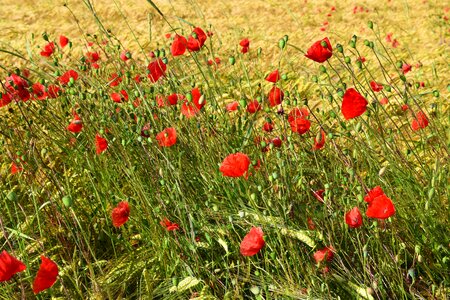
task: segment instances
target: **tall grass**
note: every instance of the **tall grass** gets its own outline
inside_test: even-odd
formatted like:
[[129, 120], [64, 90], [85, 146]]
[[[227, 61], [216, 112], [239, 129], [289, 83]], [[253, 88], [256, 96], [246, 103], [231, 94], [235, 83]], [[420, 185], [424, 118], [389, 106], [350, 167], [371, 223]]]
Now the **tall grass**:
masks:
[[[60, 97], [43, 101], [14, 102], [1, 108], [2, 184], [0, 226], [2, 247], [26, 263], [27, 270], [0, 286], [1, 299], [32, 298], [31, 286], [42, 253], [51, 258], [60, 266], [59, 279], [54, 286], [41, 294], [40, 298], [103, 299], [228, 299], [245, 298], [268, 299], [374, 299], [447, 298], [449, 293], [450, 249], [448, 159], [448, 91], [433, 89], [433, 78], [427, 78], [426, 88], [416, 86], [418, 69], [404, 75], [399, 67], [404, 63], [413, 63], [410, 56], [386, 45], [376, 24], [365, 37], [347, 36], [333, 42], [333, 57], [322, 65], [306, 60], [304, 50], [286, 36], [281, 39], [278, 57], [269, 70], [264, 52], [250, 46], [250, 53], [241, 54], [238, 47], [219, 46], [217, 34], [209, 38], [201, 51], [174, 58], [170, 53], [170, 39], [154, 49], [140, 47], [126, 63], [118, 58], [126, 47], [105, 27], [89, 1], [85, 1], [100, 27], [97, 35], [86, 36], [101, 57], [99, 69], [87, 67], [86, 59], [70, 53], [78, 50], [58, 48], [50, 59], [41, 59], [37, 51], [31, 50], [21, 61], [32, 74], [27, 78], [20, 69], [2, 65], [31, 83], [58, 84], [57, 77], [72, 68], [79, 73], [79, 79], [63, 87]], [[364, 213], [367, 207], [363, 199], [369, 190], [379, 184], [395, 204], [396, 214], [385, 221], [364, 217], [362, 228], [352, 229], [345, 224], [344, 214], [356, 205]], [[207, 104], [196, 117], [188, 119], [179, 112], [182, 105], [158, 107], [157, 96], [177, 93], [189, 96], [193, 87], [199, 87]], [[255, 166], [260, 161], [261, 167], [247, 178], [225, 178], [218, 169], [226, 155], [237, 152], [247, 153]], [[367, 112], [356, 119], [345, 121], [340, 110], [343, 92], [353, 86], [370, 102]], [[261, 226], [264, 232], [265, 247], [254, 257], [240, 256], [239, 243], [252, 226]], [[295, 107], [307, 107], [312, 125], [308, 133], [301, 135], [291, 132], [286, 116]], [[263, 78], [276, 67], [284, 77], [277, 85], [285, 92], [285, 99], [279, 107], [268, 107], [267, 94], [272, 85]], [[150, 51], [168, 60], [167, 75], [155, 84], [146, 79]], [[111, 210], [121, 201], [129, 202], [131, 210], [130, 220], [120, 228], [112, 227]], [[177, 143], [171, 147], [159, 147], [154, 136], [168, 126], [177, 129]], [[333, 262], [316, 264], [313, 258], [314, 251], [330, 245], [335, 249]], [[411, 131], [411, 121], [419, 110], [429, 117], [430, 125], [418, 131]], [[76, 110], [83, 122], [82, 133], [74, 134], [66, 129]], [[100, 155], [95, 154], [95, 136], [98, 132], [109, 141], [108, 149]], [[319, 151], [312, 151], [313, 140], [321, 130], [326, 133], [325, 148]], [[188, 36], [192, 29], [185, 21], [171, 25], [174, 32]], [[126, 90], [130, 100], [117, 104], [111, 100], [110, 93]], [[244, 107], [256, 98], [264, 109], [255, 114], [248, 113]], [[180, 230], [167, 231], [160, 223], [165, 217], [180, 225]], [[234, 100], [240, 101], [238, 112], [227, 112], [224, 105]], [[372, 92], [369, 82], [373, 80], [385, 84], [381, 93]], [[276, 125], [272, 133], [262, 132], [262, 124], [269, 119]], [[113, 72], [124, 79], [117, 87], [109, 87]], [[325, 189], [323, 204], [316, 199], [313, 191]], [[11, 162], [23, 168], [22, 172], [10, 174]], [[282, 147], [276, 148], [270, 140], [276, 137], [282, 138]], [[221, 63], [208, 65], [207, 60], [221, 57]], [[140, 84], [132, 80], [137, 74], [144, 78]], [[379, 104], [382, 97], [390, 99], [387, 105]], [[148, 123], [151, 127], [142, 135], [142, 128]], [[138, 98], [142, 101], [137, 107], [132, 104]]]

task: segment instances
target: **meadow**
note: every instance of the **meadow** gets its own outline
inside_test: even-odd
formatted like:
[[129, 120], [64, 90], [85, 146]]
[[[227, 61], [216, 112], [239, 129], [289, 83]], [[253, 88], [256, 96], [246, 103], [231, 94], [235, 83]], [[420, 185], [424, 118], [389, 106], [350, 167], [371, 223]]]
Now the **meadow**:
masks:
[[440, 1], [225, 1], [57, 1], [3, 0], [0, 10], [0, 182], [0, 299], [448, 299], [450, 294], [449, 149], [450, 144], [449, 75], [450, 6]]

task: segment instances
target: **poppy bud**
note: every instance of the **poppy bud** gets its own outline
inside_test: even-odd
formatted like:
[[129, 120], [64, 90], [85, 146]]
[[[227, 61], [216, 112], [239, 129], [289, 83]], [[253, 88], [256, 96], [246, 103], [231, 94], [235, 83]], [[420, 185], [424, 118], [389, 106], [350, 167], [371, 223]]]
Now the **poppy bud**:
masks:
[[[288, 78], [286, 74], [284, 74], [280, 77], [284, 80], [287, 80]], [[286, 96], [288, 96], [288, 91], [285, 92]]]
[[163, 59], [162, 57], [162, 62], [167, 65], [168, 63], [168, 59], [169, 58], [165, 57]]
[[373, 22], [372, 21], [368, 21], [368, 27], [371, 29], [373, 29]]
[[245, 107], [247, 105], [245, 100], [243, 99], [242, 98], [239, 102], [239, 106], [241, 107]]
[[352, 48], [356, 48], [356, 43], [352, 41], [349, 43], [350, 48], [351, 47]]
[[232, 65], [236, 64], [235, 63], [235, 59], [232, 55], [230, 58], [229, 56], [229, 63]]
[[63, 197], [62, 200], [63, 204], [67, 207], [71, 207], [72, 205], [72, 198], [69, 196], [67, 195]]
[[351, 60], [349, 56], [346, 56], [344, 60], [346, 62], [344, 63], [350, 64], [351, 62]]
[[312, 76], [312, 81], [316, 83], [318, 82], [318, 77], [315, 75]]
[[280, 39], [279, 41], [279, 45], [278, 43], [280, 49], [284, 49], [286, 45], [286, 41], [284, 39]]
[[287, 43], [289, 38], [288, 35], [284, 35], [283, 38], [286, 43]]
[[371, 43], [367, 40], [364, 40], [364, 44], [365, 46], [369, 46], [370, 44]]
[[369, 46], [372, 50], [374, 48], [374, 44], [371, 40], [369, 43]]
[[327, 71], [325, 66], [321, 65], [319, 68], [319, 69], [322, 73], [326, 73]]
[[433, 92], [434, 97], [438, 98], [440, 95], [439, 91], [435, 90]]
[[401, 76], [400, 74], [400, 79], [404, 82], [406, 82], [406, 77], [402, 74]]
[[262, 49], [260, 46], [257, 50], [257, 54], [258, 56], [261, 55], [262, 51]]
[[187, 94], [186, 95], [187, 102], [188, 100], [189, 102], [192, 101], [192, 95], [193, 94], [189, 93]]
[[48, 36], [46, 32], [44, 32], [43, 34], [42, 32], [42, 37], [45, 41], [49, 41]]
[[343, 53], [343, 46], [341, 44], [337, 44], [336, 47], [336, 49], [339, 51], [337, 52]]
[[358, 60], [356, 62], [357, 67], [360, 69], [362, 68], [362, 62]]

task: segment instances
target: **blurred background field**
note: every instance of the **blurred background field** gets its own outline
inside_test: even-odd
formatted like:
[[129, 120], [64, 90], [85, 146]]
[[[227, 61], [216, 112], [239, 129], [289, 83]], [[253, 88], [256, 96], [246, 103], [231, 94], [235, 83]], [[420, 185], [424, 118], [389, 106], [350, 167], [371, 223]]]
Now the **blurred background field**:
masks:
[[[438, 77], [434, 68], [442, 69], [441, 74], [448, 74], [448, 41], [450, 37], [448, 22], [450, 5], [444, 1], [427, 1], [417, 0], [395, 1], [318, 1], [296, 0], [277, 1], [245, 0], [239, 1], [183, 0], [179, 1], [155, 0], [154, 2], [173, 26], [179, 25], [189, 33], [189, 25], [182, 20], [209, 29], [220, 39], [222, 49], [237, 49], [240, 38], [249, 37], [252, 48], [262, 47], [268, 57], [277, 53], [276, 44], [283, 35], [288, 34], [292, 43], [305, 50], [311, 41], [328, 35], [332, 43], [348, 41], [353, 34], [364, 37], [369, 31], [366, 25], [368, 20], [373, 20], [378, 26], [382, 38], [392, 32], [392, 39], [398, 40], [400, 52], [412, 64], [423, 63], [425, 67], [422, 71], [432, 77]], [[99, 33], [96, 21], [82, 0], [54, 1], [46, 0], [30, 1], [2, 0], [2, 7], [0, 11], [0, 48], [13, 48], [25, 54], [27, 42], [32, 47], [42, 46], [43, 42], [39, 35], [44, 31], [55, 37], [65, 33], [75, 44], [82, 43], [87, 33]], [[130, 50], [139, 48], [129, 28], [133, 30], [137, 39], [144, 49], [150, 51], [164, 40], [164, 34], [170, 32], [170, 27], [147, 1], [105, 0], [91, 2], [103, 24]], [[0, 54], [4, 66], [13, 58]], [[441, 88], [445, 86], [444, 79], [432, 78], [440, 83]], [[32, 43], [32, 34], [39, 38]]]

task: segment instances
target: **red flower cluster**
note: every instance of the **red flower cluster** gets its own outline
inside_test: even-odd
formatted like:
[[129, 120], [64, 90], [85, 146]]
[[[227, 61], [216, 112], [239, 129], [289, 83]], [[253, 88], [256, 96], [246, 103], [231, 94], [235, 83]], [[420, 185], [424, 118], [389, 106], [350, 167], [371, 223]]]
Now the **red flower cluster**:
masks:
[[368, 192], [368, 193], [363, 200], [369, 204], [366, 214], [369, 218], [386, 219], [390, 217], [395, 214], [395, 207], [391, 199], [386, 196], [379, 185]]
[[[58, 267], [55, 262], [45, 256], [41, 256], [41, 260], [42, 262], [35, 278], [32, 286], [34, 294], [37, 294], [51, 287], [56, 282], [58, 274]], [[26, 270], [26, 265], [22, 262], [9, 254], [5, 249], [0, 255], [0, 282], [8, 281], [16, 274]]]
[[292, 131], [301, 135], [304, 134], [309, 131], [309, 130], [311, 126], [311, 122], [306, 118], [309, 114], [308, 110], [305, 108], [295, 108], [289, 113], [288, 117], [288, 121], [290, 125]]

